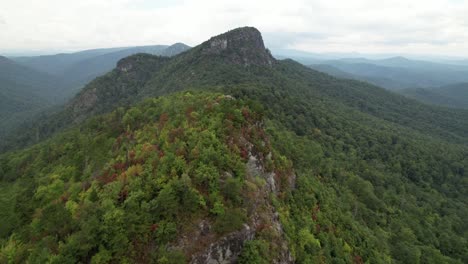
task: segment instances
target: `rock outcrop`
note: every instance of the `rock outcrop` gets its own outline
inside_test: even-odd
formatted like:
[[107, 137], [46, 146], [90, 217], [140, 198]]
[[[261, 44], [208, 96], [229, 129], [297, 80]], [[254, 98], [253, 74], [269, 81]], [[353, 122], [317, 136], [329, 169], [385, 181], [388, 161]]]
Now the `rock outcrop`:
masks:
[[269, 50], [265, 48], [261, 33], [256, 28], [250, 27], [243, 27], [232, 30], [220, 35], [213, 37], [201, 45], [202, 54], [207, 55], [216, 55], [220, 56], [225, 60], [232, 63], [248, 66], [253, 65], [271, 66], [276, 62]]
[[209, 245], [209, 247], [203, 252], [192, 257], [190, 263], [195, 264], [227, 264], [236, 263], [238, 257], [241, 252], [245, 242], [254, 238], [255, 234], [255, 230], [248, 225], [246, 223], [242, 229], [242, 230], [232, 233]]
[[[190, 263], [195, 264], [200, 264], [204, 263], [213, 264], [229, 264], [236, 263], [245, 243], [250, 240], [254, 239], [259, 231], [267, 226], [272, 230], [276, 238], [274, 242], [276, 249], [276, 256], [272, 263], [282, 264], [294, 262], [287, 243], [284, 237], [285, 235], [279, 218], [279, 214], [271, 202], [271, 195], [277, 195], [281, 191], [279, 184], [275, 182], [278, 176], [275, 172], [269, 171], [265, 168], [264, 163], [265, 159], [271, 159], [271, 153], [264, 158], [256, 155], [253, 145], [245, 139], [244, 143], [247, 147], [249, 151], [246, 167], [247, 179], [253, 181], [258, 177], [264, 180], [265, 184], [256, 191], [250, 199], [250, 206], [248, 209], [249, 221], [245, 223], [242, 229], [231, 233], [221, 238], [215, 238], [212, 234], [210, 225], [205, 219], [199, 224], [196, 232], [188, 240], [187, 236], [185, 243], [196, 243], [213, 239], [202, 250], [193, 254]], [[288, 177], [288, 183], [291, 188], [295, 183], [295, 174], [291, 173]], [[179, 248], [184, 246], [179, 244]]]

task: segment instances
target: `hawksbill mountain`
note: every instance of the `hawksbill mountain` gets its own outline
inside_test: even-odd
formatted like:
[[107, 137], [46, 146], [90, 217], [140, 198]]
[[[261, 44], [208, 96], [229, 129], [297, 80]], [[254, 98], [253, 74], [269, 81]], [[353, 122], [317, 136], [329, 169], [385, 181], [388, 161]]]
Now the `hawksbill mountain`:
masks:
[[0, 259], [12, 262], [109, 263], [122, 261], [144, 263], [462, 263], [468, 262], [466, 230], [467, 205], [466, 170], [468, 163], [468, 111], [425, 105], [364, 82], [339, 79], [310, 69], [292, 60], [275, 60], [267, 49], [258, 30], [251, 27], [243, 27], [218, 35], [178, 55], [168, 58], [145, 54], [136, 54], [120, 60], [112, 71], [95, 79], [61, 109], [38, 120], [11, 141], [17, 149], [0, 156], [2, 219]]

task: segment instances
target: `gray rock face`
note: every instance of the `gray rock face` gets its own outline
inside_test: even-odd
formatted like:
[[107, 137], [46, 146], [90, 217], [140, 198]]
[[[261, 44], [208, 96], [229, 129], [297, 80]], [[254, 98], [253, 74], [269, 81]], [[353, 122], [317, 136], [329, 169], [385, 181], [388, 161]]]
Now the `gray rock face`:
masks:
[[247, 225], [244, 225], [243, 229], [239, 231], [230, 234], [222, 238], [216, 242], [211, 244], [207, 250], [201, 254], [193, 257], [190, 263], [195, 264], [227, 264], [236, 263], [239, 255], [242, 249], [245, 242], [253, 239], [256, 231]]
[[127, 57], [118, 61], [116, 68], [120, 71], [123, 72], [127, 72], [131, 70], [132, 70], [134, 61], [133, 57]]
[[[279, 218], [279, 214], [271, 203], [268, 197], [268, 194], [272, 194], [277, 195], [280, 190], [278, 185], [275, 179], [277, 175], [273, 172], [267, 172], [263, 164], [256, 156], [249, 152], [249, 158], [246, 166], [248, 175], [253, 176], [259, 176], [265, 180], [266, 184], [263, 190], [263, 199], [260, 199], [256, 202], [261, 206], [265, 206], [268, 208], [264, 213], [263, 217], [267, 216], [270, 222], [280, 236], [284, 238], [284, 230]], [[279, 242], [280, 250], [278, 258], [274, 260], [274, 264], [292, 263], [294, 262], [288, 247], [287, 242], [284, 240]], [[261, 217], [256, 211], [254, 214], [254, 222], [253, 224], [255, 227], [261, 224]], [[290, 181], [290, 186], [295, 185], [295, 175], [292, 173]], [[271, 158], [271, 154], [270, 152], [266, 158]]]
[[224, 50], [227, 49], [227, 39], [214, 39], [214, 40], [210, 42], [210, 47], [209, 52], [212, 53], [219, 53]]
[[256, 28], [250, 27], [242, 27], [227, 32], [221, 35], [214, 37], [202, 44], [202, 54], [207, 55], [220, 55], [226, 61], [236, 64], [240, 64], [245, 66], [254, 65], [271, 66], [276, 62], [269, 51], [265, 48], [261, 33]]
[[96, 94], [96, 89], [88, 89], [77, 99], [79, 100], [75, 100], [73, 106], [72, 104], [73, 109], [73, 113], [75, 114], [79, 113], [84, 112], [93, 107], [98, 99], [97, 95]]
[[[245, 243], [250, 240], [254, 239], [257, 231], [260, 227], [268, 223], [273, 227], [278, 236], [276, 243], [279, 249], [278, 254], [273, 262], [274, 264], [293, 263], [294, 261], [289, 250], [288, 245], [284, 237], [284, 232], [279, 218], [279, 214], [271, 203], [270, 198], [270, 194], [277, 195], [279, 191], [277, 183], [275, 181], [276, 176], [274, 172], [267, 172], [263, 164], [259, 158], [252, 153], [252, 144], [246, 141], [245, 143], [249, 146], [249, 155], [246, 167], [247, 178], [260, 177], [264, 179], [266, 184], [256, 192], [256, 196], [252, 202], [249, 215], [249, 220], [241, 230], [229, 234], [216, 240], [210, 244], [202, 251], [192, 256], [190, 263], [195, 264], [229, 264], [236, 263]], [[201, 235], [209, 233], [210, 226], [206, 221], [202, 221], [198, 226], [198, 234]], [[233, 177], [228, 172], [225, 177]], [[266, 157], [271, 159], [271, 153]], [[292, 181], [296, 178], [291, 175]], [[201, 239], [196, 236], [193, 239]]]
[[269, 191], [275, 194], [277, 194], [277, 189], [275, 179], [275, 174], [272, 172], [264, 172], [264, 168], [263, 167], [258, 160], [254, 155], [249, 155], [249, 159], [246, 166], [247, 166], [247, 172], [251, 175], [255, 176], [256, 175], [260, 176], [264, 179], [266, 180], [267, 186]]

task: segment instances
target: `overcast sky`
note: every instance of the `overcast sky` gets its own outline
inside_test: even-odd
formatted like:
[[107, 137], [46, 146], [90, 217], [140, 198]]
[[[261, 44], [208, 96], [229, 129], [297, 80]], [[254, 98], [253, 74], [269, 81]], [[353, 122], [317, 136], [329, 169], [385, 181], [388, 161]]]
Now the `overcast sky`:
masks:
[[248, 25], [257, 27], [263, 34], [267, 46], [273, 49], [294, 49], [312, 52], [348, 52], [373, 53], [446, 55], [468, 57], [468, 0], [284, 0], [280, 1], [268, 0], [239, 0], [233, 1], [211, 0], [178, 0], [172, 1], [142, 0], [0, 0], [0, 54], [35, 51], [44, 52], [71, 51], [94, 48], [159, 44], [171, 44], [175, 42], [183, 42], [189, 45], [196, 45], [210, 37], [236, 27]]

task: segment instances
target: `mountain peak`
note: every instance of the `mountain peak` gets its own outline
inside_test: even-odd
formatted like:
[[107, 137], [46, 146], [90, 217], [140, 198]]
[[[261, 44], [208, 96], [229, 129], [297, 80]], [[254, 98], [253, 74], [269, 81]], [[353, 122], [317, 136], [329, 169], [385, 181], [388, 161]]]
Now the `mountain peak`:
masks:
[[162, 54], [163, 56], [167, 56], [169, 57], [174, 56], [185, 51], [189, 50], [191, 47], [183, 43], [175, 43], [166, 48]]
[[6, 57], [0, 55], [0, 62], [3, 63], [11, 63], [12, 61]]
[[407, 58], [402, 56], [393, 56], [395, 57], [386, 58], [388, 59], [383, 59], [383, 61], [392, 62], [407, 62], [411, 61]]
[[230, 62], [247, 66], [252, 65], [256, 65], [271, 66], [275, 61], [268, 49], [266, 49], [260, 31], [253, 27], [241, 27], [229, 31], [220, 35], [211, 38], [201, 45], [202, 54], [207, 55], [219, 55], [226, 59]]

